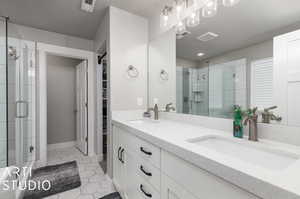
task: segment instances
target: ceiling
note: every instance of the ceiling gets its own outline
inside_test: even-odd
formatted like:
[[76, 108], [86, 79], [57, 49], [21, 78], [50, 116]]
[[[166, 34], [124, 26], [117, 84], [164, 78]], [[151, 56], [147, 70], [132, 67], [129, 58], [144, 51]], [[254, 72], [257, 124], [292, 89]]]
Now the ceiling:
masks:
[[9, 16], [12, 22], [18, 24], [28, 26], [45, 30], [79, 37], [89, 39], [94, 39], [98, 26], [105, 12], [105, 9], [110, 5], [123, 9], [141, 16], [148, 17], [157, 12], [158, 8], [160, 10], [162, 3], [166, 0], [97, 0], [96, 3], [94, 13], [88, 13], [81, 10], [81, 0], [1, 0], [0, 5], [0, 16]]
[[[231, 8], [226, 8], [220, 5], [218, 14], [212, 18], [202, 18], [199, 26], [188, 30], [192, 33], [181, 40], [177, 40], [177, 56], [183, 58], [196, 61], [206, 59], [223, 53], [229, 51], [245, 47], [268, 40], [277, 35], [285, 33], [293, 30], [300, 29], [300, 0], [241, 0], [239, 4]], [[213, 32], [219, 35], [217, 39], [206, 42], [201, 42], [195, 38], [207, 32]], [[205, 53], [205, 56], [199, 58], [196, 54], [200, 52]]]

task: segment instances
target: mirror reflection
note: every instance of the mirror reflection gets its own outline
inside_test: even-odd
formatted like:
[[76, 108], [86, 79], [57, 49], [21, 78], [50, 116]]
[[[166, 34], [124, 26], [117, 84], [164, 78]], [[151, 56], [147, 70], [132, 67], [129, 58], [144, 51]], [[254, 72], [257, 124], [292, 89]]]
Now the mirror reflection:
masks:
[[[158, 102], [164, 109], [164, 104], [173, 103], [178, 113], [190, 114], [226, 118], [233, 118], [234, 107], [238, 105], [244, 110], [251, 107], [258, 107], [259, 112], [264, 110], [282, 113], [282, 109], [273, 97], [274, 75], [274, 38], [281, 35], [300, 29], [300, 2], [295, 0], [283, 1], [263, 1], [257, 0], [249, 1], [243, 0], [231, 7], [218, 5], [217, 13], [211, 17], [200, 15], [200, 22], [193, 26], [189, 26], [186, 19], [181, 21], [185, 24], [184, 28], [175, 27], [171, 30], [150, 42], [149, 55], [149, 101], [151, 106]], [[170, 74], [176, 77], [163, 84], [153, 79], [157, 75], [159, 66], [163, 68]], [[172, 44], [170, 37], [176, 42], [176, 65], [171, 64], [174, 56], [170, 53]], [[155, 51], [167, 57], [153, 56], [153, 46], [155, 46]], [[175, 97], [171, 95], [174, 87]], [[174, 31], [174, 36], [169, 32]], [[169, 97], [164, 96], [169, 93]]]

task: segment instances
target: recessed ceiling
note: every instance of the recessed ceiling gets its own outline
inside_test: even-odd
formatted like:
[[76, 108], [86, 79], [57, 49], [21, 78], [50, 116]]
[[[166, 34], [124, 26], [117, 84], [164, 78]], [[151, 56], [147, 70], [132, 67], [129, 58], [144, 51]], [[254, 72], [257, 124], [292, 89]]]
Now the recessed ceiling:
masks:
[[79, 37], [89, 39], [94, 39], [98, 26], [105, 12], [105, 9], [110, 5], [120, 8], [141, 16], [149, 17], [163, 6], [161, 6], [165, 0], [97, 0], [94, 11], [93, 13], [88, 13], [81, 10], [81, 0], [1, 0], [0, 5], [0, 16], [9, 16], [12, 22], [18, 24], [50, 31]]
[[[219, 5], [219, 10], [217, 15], [211, 18], [202, 18], [199, 26], [187, 30], [192, 33], [177, 41], [177, 56], [185, 59], [197, 61], [209, 58], [233, 50], [245, 47], [272, 39], [274, 36], [298, 29], [300, 29], [300, 0], [242, 0], [235, 7], [227, 8]], [[203, 42], [196, 40], [198, 36], [208, 32], [212, 32], [218, 34], [219, 36], [211, 41]], [[202, 52], [206, 54], [201, 57], [196, 56], [198, 52]]]

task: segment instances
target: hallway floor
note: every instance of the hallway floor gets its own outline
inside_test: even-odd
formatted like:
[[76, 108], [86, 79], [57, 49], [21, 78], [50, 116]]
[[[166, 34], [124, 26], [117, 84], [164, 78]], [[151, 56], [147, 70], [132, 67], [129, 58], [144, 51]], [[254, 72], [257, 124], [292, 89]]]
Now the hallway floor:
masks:
[[92, 158], [87, 156], [84, 156], [79, 150], [74, 147], [70, 148], [56, 149], [48, 151], [48, 165], [58, 164], [70, 161], [76, 160], [79, 168], [79, 172], [82, 184], [81, 187], [54, 195], [45, 198], [47, 199], [98, 199], [106, 195], [115, 191], [114, 185], [109, 177], [105, 175], [96, 158]]

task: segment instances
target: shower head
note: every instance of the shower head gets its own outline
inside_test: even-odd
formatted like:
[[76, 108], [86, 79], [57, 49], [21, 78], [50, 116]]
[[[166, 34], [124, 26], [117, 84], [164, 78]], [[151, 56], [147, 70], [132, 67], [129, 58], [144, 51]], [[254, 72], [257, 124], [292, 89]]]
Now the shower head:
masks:
[[9, 46], [8, 49], [8, 54], [11, 59], [16, 60], [20, 57], [17, 56], [17, 52], [16, 48], [15, 48], [11, 46]]

